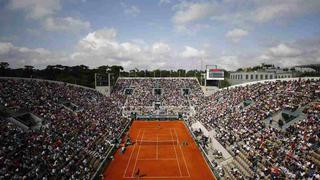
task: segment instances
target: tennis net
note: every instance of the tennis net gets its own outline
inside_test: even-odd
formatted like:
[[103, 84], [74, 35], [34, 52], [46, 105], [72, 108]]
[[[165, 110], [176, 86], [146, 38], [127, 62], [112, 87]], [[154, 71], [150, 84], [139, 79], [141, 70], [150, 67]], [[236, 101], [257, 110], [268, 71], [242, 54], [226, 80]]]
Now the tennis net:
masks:
[[141, 140], [137, 140], [136, 143], [140, 145], [176, 145], [178, 144], [177, 140], [171, 140], [155, 141]]

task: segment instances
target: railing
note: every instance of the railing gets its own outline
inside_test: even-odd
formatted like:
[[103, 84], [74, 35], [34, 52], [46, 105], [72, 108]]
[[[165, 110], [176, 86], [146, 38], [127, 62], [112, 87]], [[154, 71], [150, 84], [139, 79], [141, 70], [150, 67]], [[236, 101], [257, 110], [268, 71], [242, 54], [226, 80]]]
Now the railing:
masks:
[[[99, 165], [93, 176], [92, 175], [91, 180], [98, 180], [100, 179], [100, 175], [106, 168], [109, 162], [110, 158], [110, 156], [114, 154], [115, 153], [117, 149], [117, 145], [113, 144], [109, 144], [112, 146], [106, 156], [103, 160]], [[130, 120], [120, 134], [117, 138], [117, 139], [121, 139], [121, 138], [126, 131], [130, 125], [132, 121]]]
[[275, 79], [271, 79], [256, 81], [248, 82], [235, 85], [234, 85], [220, 89], [219, 90], [234, 88], [239, 87], [244, 87], [248, 85], [251, 85], [259, 83], [273, 82], [282, 81], [286, 81], [307, 80], [320, 80], [320, 77], [299, 77], [295, 78], [283, 78]]
[[125, 127], [117, 138], [117, 139], [121, 139], [121, 138], [123, 135], [127, 130], [130, 125], [131, 125], [132, 121], [131, 118]]
[[113, 154], [113, 153], [116, 149], [114, 145], [110, 144], [111, 146], [111, 147], [105, 158], [103, 160], [99, 165], [97, 169], [91, 178], [91, 180], [98, 180], [100, 179], [100, 175], [105, 168], [108, 162], [110, 155]]
[[200, 149], [203, 156], [207, 163], [207, 164], [209, 167], [212, 173], [216, 178], [218, 180], [222, 179], [221, 178], [217, 172], [215, 171], [214, 166], [210, 160], [210, 159], [207, 154], [205, 150], [202, 148], [203, 147], [199, 145], [196, 140], [196, 137], [190, 128], [187, 124], [186, 120], [185, 123], [185, 125], [189, 131], [189, 132], [192, 136], [192, 137], [196, 142], [197, 145]]

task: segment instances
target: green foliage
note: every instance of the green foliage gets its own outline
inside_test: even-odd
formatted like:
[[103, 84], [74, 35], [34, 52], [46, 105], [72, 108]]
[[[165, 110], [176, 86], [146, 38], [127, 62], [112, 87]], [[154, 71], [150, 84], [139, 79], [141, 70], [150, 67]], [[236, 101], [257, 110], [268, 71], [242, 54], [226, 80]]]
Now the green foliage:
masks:
[[[200, 83], [201, 77], [201, 73], [205, 73], [195, 69], [188, 71], [184, 69], [172, 70], [163, 70], [159, 69], [153, 70], [145, 70], [133, 69], [125, 72], [123, 67], [114, 65], [114, 66], [103, 65], [96, 68], [90, 68], [84, 65], [70, 66], [66, 66], [58, 64], [56, 65], [49, 65], [44, 69], [36, 69], [32, 66], [25, 66], [25, 68], [13, 69], [9, 69], [9, 64], [3, 61], [0, 65], [0, 76], [24, 77], [28, 77], [60, 81], [75, 84], [81, 85], [89, 87], [94, 87], [95, 73], [103, 75], [110, 73], [115, 81], [119, 77], [165, 77], [197, 77]], [[224, 86], [228, 86], [228, 82], [226, 81], [221, 84], [224, 88]], [[229, 73], [225, 70], [225, 77], [229, 77]]]
[[8, 70], [9, 66], [9, 63], [5, 62], [0, 62], [0, 76], [4, 76]]
[[231, 86], [231, 84], [227, 81], [229, 80], [224, 80], [220, 82], [220, 87], [218, 88], [223, 88]]
[[0, 62], [0, 69], [8, 69], [9, 65], [9, 63], [7, 62]]

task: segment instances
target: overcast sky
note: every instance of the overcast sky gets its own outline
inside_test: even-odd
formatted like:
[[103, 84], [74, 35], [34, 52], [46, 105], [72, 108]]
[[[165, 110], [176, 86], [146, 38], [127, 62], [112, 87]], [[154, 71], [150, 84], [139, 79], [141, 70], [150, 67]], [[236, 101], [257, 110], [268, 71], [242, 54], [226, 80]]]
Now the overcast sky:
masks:
[[179, 68], [194, 69], [200, 69], [201, 64], [217, 65], [221, 68], [232, 70], [242, 67], [257, 65], [263, 62], [272, 63], [284, 67], [303, 64], [320, 63], [320, 0], [224, 0], [202, 1], [147, 0], [116, 0], [112, 1], [106, 0], [0, 0], [0, 61], [8, 62], [12, 68], [21, 67], [25, 65], [32, 65], [38, 68], [45, 68], [48, 64], [77, 65], [82, 64], [94, 67], [105, 65], [121, 65], [128, 69], [175, 69]]

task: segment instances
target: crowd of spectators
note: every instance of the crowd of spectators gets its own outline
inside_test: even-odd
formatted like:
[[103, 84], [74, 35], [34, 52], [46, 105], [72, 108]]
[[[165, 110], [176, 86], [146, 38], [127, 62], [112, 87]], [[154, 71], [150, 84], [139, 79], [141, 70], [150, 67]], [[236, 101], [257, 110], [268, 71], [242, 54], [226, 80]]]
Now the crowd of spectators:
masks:
[[310, 108], [307, 114], [307, 118], [300, 121], [290, 126], [284, 131], [271, 127], [267, 127], [240, 142], [235, 143], [232, 147], [233, 151], [237, 152], [241, 149], [247, 153], [253, 170], [257, 171], [257, 163], [260, 162], [264, 168], [259, 175], [265, 177], [269, 175], [273, 178], [300, 179], [320, 179], [319, 164], [317, 165], [309, 159], [310, 153], [320, 148], [320, 116], [319, 109]]
[[[258, 83], [241, 87], [232, 88], [221, 90], [208, 97], [203, 96], [199, 84], [184, 80], [141, 80], [134, 86], [139, 88], [139, 84], [147, 88], [143, 91], [138, 90], [128, 103], [133, 102], [134, 105], [145, 105], [145, 100], [150, 100], [149, 106], [156, 98], [151, 90], [156, 87], [162, 88], [164, 93], [161, 97], [164, 105], [171, 105], [175, 106], [188, 104], [194, 107], [196, 114], [189, 119], [195, 121], [199, 120], [209, 130], [214, 130], [215, 137], [224, 147], [230, 147], [233, 151], [234, 156], [238, 156], [240, 151], [244, 151], [248, 156], [249, 164], [256, 177], [263, 178], [267, 177], [278, 178], [319, 178], [319, 165], [309, 160], [308, 157], [312, 151], [319, 148], [319, 111], [309, 110], [307, 118], [292, 125], [286, 129], [282, 129], [284, 121], [277, 121], [281, 123], [281, 129], [277, 129], [269, 125], [274, 121], [272, 116], [282, 110], [287, 110], [294, 111], [307, 105], [311, 102], [320, 98], [320, 82], [313, 80], [276, 81], [272, 82]], [[250, 178], [251, 173], [244, 175], [240, 168], [233, 166], [230, 173], [235, 177], [240, 179], [245, 178]], [[191, 88], [193, 93], [186, 98], [182, 97], [179, 89], [183, 87]], [[223, 169], [217, 164], [217, 168], [223, 174]], [[147, 89], [149, 93], [145, 93]]]
[[[162, 106], [189, 106], [188, 96], [197, 96], [202, 93], [196, 79], [186, 78], [187, 79], [181, 78], [133, 78], [131, 79], [119, 79], [117, 85], [122, 87], [117, 87], [117, 89], [123, 92], [125, 88], [133, 88], [133, 94], [128, 96], [126, 106], [153, 106], [154, 102], [160, 102]], [[184, 94], [182, 89], [188, 89], [190, 94]], [[159, 94], [156, 93], [158, 89]]]
[[[319, 81], [300, 80], [302, 81], [277, 81], [273, 82], [259, 83], [248, 86], [225, 89], [217, 92], [211, 96], [199, 98], [195, 107], [197, 113], [193, 118], [193, 120], [198, 120], [206, 126], [209, 131], [213, 129], [217, 132], [217, 137], [224, 146], [240, 140], [253, 134], [258, 131], [262, 130], [265, 126], [263, 120], [271, 116], [276, 112], [278, 112], [284, 108], [290, 106], [303, 106], [320, 96], [320, 92], [318, 92], [320, 84]], [[251, 104], [247, 106], [244, 105], [244, 101], [250, 100]]]
[[[307, 160], [306, 156], [308, 152], [316, 149], [320, 147], [319, 140], [320, 135], [319, 132], [319, 111], [314, 111], [308, 112], [308, 118], [291, 126], [285, 130], [272, 128], [269, 124], [272, 120], [274, 114], [284, 109], [295, 109], [303, 107], [311, 102], [320, 98], [320, 81], [308, 80], [294, 80], [290, 81], [280, 81], [260, 83], [246, 86], [221, 90], [208, 97], [200, 97], [194, 101], [197, 114], [191, 119], [198, 120], [204, 124], [208, 130], [214, 130], [216, 138], [224, 147], [231, 147], [236, 156], [239, 151], [238, 147], [248, 152], [252, 170], [256, 173], [257, 167], [257, 162], [262, 163], [265, 168], [262, 173], [261, 177], [269, 175], [273, 177], [281, 177], [279, 176], [294, 178], [319, 177], [319, 167]], [[241, 173], [236, 168], [232, 168], [232, 174], [236, 177], [241, 177]], [[267, 118], [271, 120], [265, 123]], [[245, 105], [245, 101], [250, 103]]]
[[[8, 121], [2, 119], [0, 126], [0, 179], [41, 179], [55, 178], [59, 179], [63, 178], [72, 179], [89, 179], [95, 171], [97, 167], [90, 163], [93, 158], [97, 163], [104, 158], [111, 142], [118, 138], [128, 120], [121, 117], [121, 112], [119, 109], [119, 102], [123, 102], [123, 96], [118, 95], [108, 98], [93, 90], [61, 83], [56, 83], [44, 81], [26, 80], [0, 79], [0, 103], [2, 110], [13, 114], [21, 112], [29, 112], [43, 119], [41, 130], [36, 130], [30, 129], [26, 131], [22, 130], [16, 125]], [[62, 106], [62, 102], [69, 102], [77, 106], [83, 110], [76, 112]], [[93, 152], [96, 156], [94, 158], [87, 152]]]
[[[122, 111], [137, 111], [148, 114], [159, 114], [160, 110], [167, 114], [173, 113], [177, 109], [159, 109], [149, 108], [158, 103], [162, 107], [182, 107], [183, 112], [194, 108], [195, 115], [188, 117], [189, 126], [193, 121], [199, 121], [209, 130], [214, 130], [215, 137], [225, 148], [230, 147], [236, 157], [241, 150], [247, 154], [252, 170], [257, 174], [258, 164], [262, 164], [263, 169], [259, 171], [259, 177], [266, 177], [305, 178], [312, 177], [319, 178], [319, 167], [312, 162], [308, 161], [307, 157], [311, 152], [320, 147], [319, 140], [319, 109], [312, 107], [305, 111], [307, 118], [292, 125], [285, 129], [277, 129], [269, 125], [265, 120], [272, 117], [276, 113], [284, 109], [296, 110], [320, 98], [320, 81], [306, 80], [279, 81], [260, 83], [239, 87], [223, 89], [208, 97], [205, 97], [197, 80], [190, 78], [119, 78], [110, 97], [106, 97], [93, 90], [65, 84], [44, 81], [4, 79], [0, 79], [0, 111], [6, 110], [12, 114], [20, 112], [29, 112], [43, 119], [40, 130], [23, 130], [11, 122], [4, 120], [0, 120], [0, 179], [46, 179], [50, 178], [89, 179], [96, 169], [92, 163], [91, 155], [95, 154], [98, 161], [104, 158], [109, 147], [120, 135], [130, 120], [122, 118]], [[236, 177], [243, 177], [238, 168], [232, 168], [232, 174]], [[208, 142], [208, 137], [202, 137], [199, 141], [204, 148]], [[78, 111], [64, 107], [69, 103]], [[217, 165], [221, 169], [220, 173], [224, 175], [222, 167]]]

